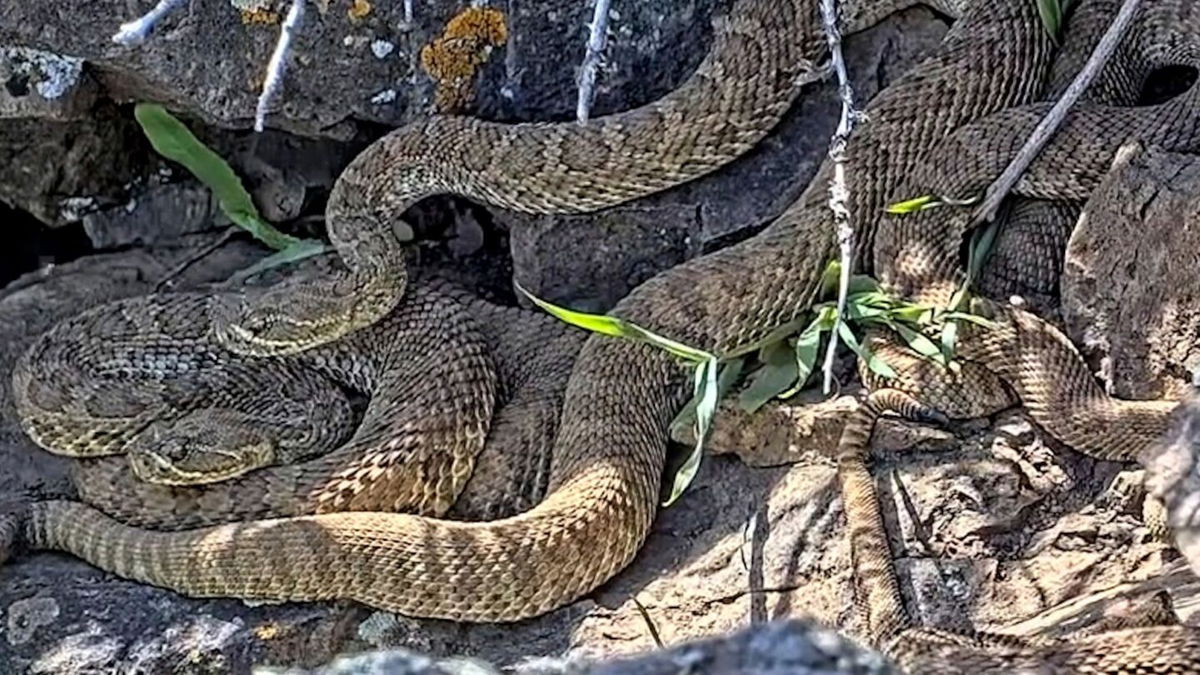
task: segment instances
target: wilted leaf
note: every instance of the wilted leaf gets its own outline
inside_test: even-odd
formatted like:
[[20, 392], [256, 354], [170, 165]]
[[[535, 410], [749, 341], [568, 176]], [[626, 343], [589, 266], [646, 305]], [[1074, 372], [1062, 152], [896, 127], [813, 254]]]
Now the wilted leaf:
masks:
[[663, 506], [668, 508], [680, 497], [694, 479], [700, 464], [704, 444], [711, 426], [719, 397], [718, 376], [718, 363], [715, 356], [697, 365], [693, 377], [693, 399], [695, 400], [696, 442], [692, 451], [673, 477], [671, 491]]

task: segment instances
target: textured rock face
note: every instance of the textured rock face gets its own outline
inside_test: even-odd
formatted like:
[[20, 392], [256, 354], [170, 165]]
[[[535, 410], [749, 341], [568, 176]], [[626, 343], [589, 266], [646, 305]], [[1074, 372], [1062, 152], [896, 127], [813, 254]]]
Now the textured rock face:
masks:
[[[884, 658], [831, 631], [808, 622], [795, 620], [763, 624], [725, 636], [696, 641], [631, 657], [597, 662], [554, 659], [540, 659], [507, 670], [522, 675], [672, 675], [689, 672], [718, 673], [729, 675], [890, 675], [897, 672]], [[446, 675], [470, 673], [474, 675], [497, 675], [501, 672], [489, 664], [476, 660], [452, 659], [435, 660], [403, 650], [386, 650], [342, 658], [323, 667], [311, 670], [271, 670], [263, 675]]]
[[[126, 103], [159, 101], [182, 116], [218, 130], [245, 130], [251, 125], [268, 58], [278, 36], [279, 13], [286, 10], [286, 2], [194, 1], [166, 15], [143, 45], [128, 48], [111, 41], [119, 26], [155, 4], [146, 2], [24, 3], [7, 0], [0, 4], [0, 152], [0, 199], [23, 208], [51, 226], [74, 222], [86, 211], [122, 205], [139, 196], [138, 182], [152, 179], [154, 168]], [[403, 15], [405, 2], [310, 3], [293, 45], [282, 90], [270, 112], [268, 126], [310, 139], [337, 139], [353, 151], [382, 133], [382, 127], [398, 126], [431, 112], [436, 84], [421, 68], [421, 51], [465, 5], [455, 0], [415, 2], [411, 21]], [[506, 5], [507, 41], [479, 68], [468, 112], [490, 119], [516, 121], [570, 118], [575, 106], [575, 72], [584, 52], [590, 8], [580, 3], [523, 0]], [[594, 114], [625, 109], [656, 98], [684, 77], [703, 55], [714, 0], [657, 0], [632, 4], [610, 19], [610, 44], [596, 94]], [[261, 147], [259, 157], [275, 167], [290, 167], [288, 153]], [[345, 149], [324, 160], [336, 169], [318, 185], [326, 188], [349, 157]]]
[[1071, 336], [1084, 352], [1100, 361], [1100, 374], [1118, 397], [1139, 399], [1179, 397], [1193, 369], [1200, 365], [1200, 246], [1200, 161], [1194, 156], [1128, 146], [1117, 159], [1115, 167], [1092, 196], [1069, 242], [1062, 286], [1062, 312]]

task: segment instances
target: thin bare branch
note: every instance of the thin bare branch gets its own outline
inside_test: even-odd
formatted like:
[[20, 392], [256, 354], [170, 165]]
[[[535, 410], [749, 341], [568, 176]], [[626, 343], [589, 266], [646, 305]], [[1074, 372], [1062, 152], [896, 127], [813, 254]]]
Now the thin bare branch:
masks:
[[280, 35], [268, 64], [263, 87], [257, 102], [255, 116], [255, 132], [262, 132], [264, 128], [267, 109], [279, 88], [285, 71], [285, 59], [288, 49], [302, 19], [306, 0], [293, 0], [288, 13], [280, 28]]
[[607, 31], [607, 24], [610, 0], [595, 0], [594, 9], [585, 56], [580, 69], [578, 84], [578, 95], [576, 113], [578, 123], [584, 124], [588, 121], [593, 100], [597, 69], [605, 46]]
[[1094, 49], [1088, 60], [1069, 86], [1048, 113], [1044, 116], [1020, 150], [998, 179], [989, 186], [983, 202], [975, 214], [977, 224], [993, 220], [1002, 202], [1040, 151], [1062, 124], [1069, 110], [1093, 81], [1112, 55], [1136, 13], [1140, 0], [1124, 0], [1118, 13]]
[[847, 204], [849, 196], [845, 173], [844, 158], [847, 142], [860, 113], [854, 108], [853, 95], [842, 50], [841, 36], [837, 23], [837, 11], [836, 0], [820, 0], [820, 9], [823, 27], [830, 50], [832, 66], [836, 74], [841, 105], [841, 112], [839, 121], [831, 140], [828, 154], [833, 163], [833, 174], [830, 181], [830, 196], [828, 204], [833, 214], [839, 248], [840, 270], [836, 319], [832, 329], [823, 367], [823, 391], [827, 396], [833, 389], [833, 369], [838, 341], [838, 329], [845, 313], [850, 275], [853, 267], [854, 233]]
[[153, 28], [161, 18], [177, 6], [182, 3], [182, 0], [161, 0], [156, 6], [138, 19], [121, 25], [118, 32], [111, 37], [112, 41], [130, 47], [139, 45], [145, 41]]

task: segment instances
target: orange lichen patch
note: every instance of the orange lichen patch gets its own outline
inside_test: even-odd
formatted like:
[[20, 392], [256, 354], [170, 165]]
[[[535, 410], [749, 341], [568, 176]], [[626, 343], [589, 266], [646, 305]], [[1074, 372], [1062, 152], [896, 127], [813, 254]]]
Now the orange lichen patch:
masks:
[[258, 24], [273, 25], [279, 22], [280, 16], [278, 12], [265, 9], [259, 9], [245, 10], [240, 11], [242, 23], [248, 25]]
[[372, 4], [366, 0], [352, 0], [351, 6], [347, 12], [348, 17], [355, 22], [360, 21], [370, 14], [372, 10]]
[[253, 632], [258, 639], [266, 641], [279, 637], [282, 631], [278, 623], [271, 622], [259, 625], [253, 629]]
[[470, 7], [465, 9], [448, 22], [441, 36], [421, 49], [421, 65], [436, 83], [435, 103], [439, 111], [446, 113], [461, 112], [473, 99], [473, 80], [478, 68], [487, 61], [493, 48], [504, 43], [508, 35], [506, 21], [502, 12], [496, 9], [480, 7]]

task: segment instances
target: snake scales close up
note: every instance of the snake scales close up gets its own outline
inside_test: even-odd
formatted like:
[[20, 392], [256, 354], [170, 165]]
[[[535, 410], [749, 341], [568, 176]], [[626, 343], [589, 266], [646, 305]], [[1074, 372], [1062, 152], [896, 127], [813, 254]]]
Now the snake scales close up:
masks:
[[[591, 337], [575, 361], [550, 459], [544, 500], [521, 514], [488, 523], [457, 523], [380, 510], [299, 514], [260, 504], [229, 520], [264, 518], [181, 532], [140, 530], [128, 523], [181, 528], [193, 504], [172, 493], [140, 488], [118, 497], [93, 483], [83, 499], [112, 507], [116, 521], [81, 503], [57, 501], [32, 504], [23, 531], [30, 546], [68, 550], [112, 572], [193, 595], [298, 600], [345, 598], [408, 614], [466, 620], [506, 621], [536, 615], [580, 597], [626, 565], [641, 545], [655, 513], [669, 422], [688, 393], [686, 373], [670, 358], [642, 345]], [[742, 0], [718, 27], [714, 52], [684, 86], [657, 104], [596, 121], [597, 125], [496, 125], [438, 120], [393, 134], [368, 149], [340, 178], [328, 209], [330, 232], [350, 271], [331, 281], [290, 283], [218, 311], [219, 340], [239, 351], [265, 356], [292, 353], [354, 335], [406, 306], [401, 250], [386, 224], [416, 198], [431, 191], [453, 191], [513, 209], [578, 210], [601, 208], [692, 178], [730, 160], [764, 135], [794, 99], [801, 75], [820, 55], [824, 44], [813, 0]], [[1044, 107], [1034, 104], [1055, 51], [1033, 0], [971, 3], [936, 53], [874, 98], [847, 151], [859, 265], [874, 268], [895, 288], [918, 297], [935, 295], [958, 273], [959, 214], [930, 212], [876, 236], [884, 206], [918, 188], [957, 190], [986, 186]], [[831, 167], [825, 165], [809, 190], [758, 236], [661, 273], [622, 300], [612, 313], [719, 355], [758, 341], [811, 308], [825, 263], [837, 254], [823, 189]], [[1112, 458], [1127, 457], [1154, 440], [1165, 426], [1165, 403], [1123, 404], [1104, 396], [1065, 339], [1027, 314], [996, 309], [1000, 330], [963, 335], [962, 357], [1013, 389], [1047, 431], [1081, 450]], [[1017, 191], [1030, 196], [1078, 197], [1107, 166], [1122, 128], [1090, 128], [1091, 109], [1083, 109], [1051, 144]], [[1143, 115], [1152, 137], [1182, 149], [1196, 142], [1194, 93]], [[968, 148], [948, 185], [937, 172], [922, 173], [931, 150], [952, 136]], [[1147, 11], [1176, 13], [1178, 28], [1200, 33], [1200, 22], [1189, 2], [1162, 0]], [[965, 380], [946, 389], [970, 404], [978, 390]], [[487, 168], [509, 165], [515, 174], [485, 181]], [[1053, 163], [1071, 157], [1075, 184]], [[493, 148], [515, 158], [504, 162], [471, 148]], [[870, 22], [892, 8], [868, 2]], [[1129, 650], [1118, 639], [1114, 659]], [[279, 308], [297, 308], [300, 321]]]

